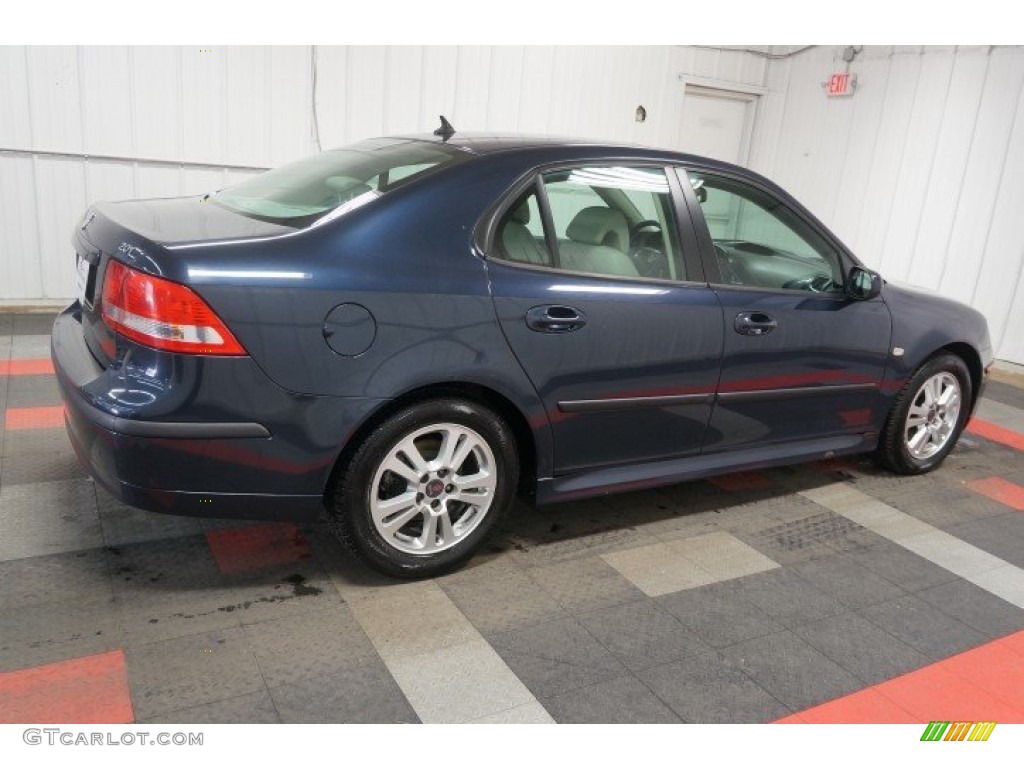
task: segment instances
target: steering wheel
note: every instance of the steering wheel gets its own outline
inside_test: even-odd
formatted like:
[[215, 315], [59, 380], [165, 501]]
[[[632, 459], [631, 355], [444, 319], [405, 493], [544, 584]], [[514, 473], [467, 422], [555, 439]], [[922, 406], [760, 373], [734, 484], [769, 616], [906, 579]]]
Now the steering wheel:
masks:
[[663, 229], [661, 223], [655, 220], [642, 220], [632, 225], [629, 229], [629, 236], [631, 241], [638, 235], [640, 231], [646, 227], [655, 227], [659, 230]]
[[786, 281], [781, 287], [784, 289], [803, 290], [822, 293], [832, 291], [837, 287], [830, 275], [818, 273], [811, 275]]

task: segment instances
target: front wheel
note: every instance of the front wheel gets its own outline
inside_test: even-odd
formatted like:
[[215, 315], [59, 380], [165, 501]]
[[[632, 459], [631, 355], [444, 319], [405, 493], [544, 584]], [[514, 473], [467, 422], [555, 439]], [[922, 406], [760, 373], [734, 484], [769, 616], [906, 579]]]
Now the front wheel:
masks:
[[512, 431], [495, 413], [471, 401], [443, 398], [406, 407], [376, 428], [353, 453], [328, 503], [328, 520], [337, 536], [367, 564], [387, 574], [400, 577], [429, 577], [452, 569], [465, 562], [496, 527], [513, 500], [518, 477], [518, 459]]
[[939, 354], [921, 366], [896, 398], [880, 438], [876, 458], [882, 466], [900, 474], [920, 474], [936, 468], [953, 449], [967, 421], [972, 397], [971, 379], [965, 363], [960, 357], [950, 354]]

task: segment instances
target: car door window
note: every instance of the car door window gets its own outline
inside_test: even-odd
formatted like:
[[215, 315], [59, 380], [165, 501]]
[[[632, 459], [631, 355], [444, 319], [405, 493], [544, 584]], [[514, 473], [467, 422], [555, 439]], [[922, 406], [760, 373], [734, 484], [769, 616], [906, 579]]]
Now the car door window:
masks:
[[560, 268], [575, 272], [632, 277], [684, 280], [685, 276], [673, 213], [673, 205], [665, 171], [660, 168], [615, 166], [611, 167], [587, 166], [545, 173], [542, 177], [557, 241]]
[[498, 227], [495, 244], [498, 257], [514, 262], [537, 266], [551, 267], [554, 261], [547, 246], [536, 191], [532, 188], [511, 205], [503, 217]]
[[[541, 176], [553, 231], [547, 239], [537, 192], [532, 187], [509, 207], [498, 225], [495, 247], [497, 257], [519, 263], [551, 267], [570, 272], [632, 278], [687, 280], [674, 217], [674, 208], [665, 171], [661, 168], [584, 166], [546, 173]], [[558, 248], [551, 254], [548, 243]]]
[[838, 252], [808, 224], [783, 203], [759, 189], [731, 178], [691, 172], [689, 178], [698, 200], [713, 243], [722, 283], [756, 288], [841, 293], [843, 284], [842, 262]]

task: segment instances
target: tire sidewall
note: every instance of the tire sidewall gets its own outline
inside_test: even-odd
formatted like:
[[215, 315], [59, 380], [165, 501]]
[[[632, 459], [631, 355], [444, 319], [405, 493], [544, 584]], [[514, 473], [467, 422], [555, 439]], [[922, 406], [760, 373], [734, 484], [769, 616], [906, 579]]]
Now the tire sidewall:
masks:
[[[910, 470], [915, 473], [927, 472], [938, 466], [954, 448], [969, 417], [972, 399], [972, 387], [970, 375], [965, 363], [957, 356], [946, 354], [931, 359], [917, 371], [907, 386], [907, 395], [900, 404], [895, 416], [898, 442], [896, 443], [900, 461]], [[909, 411], [919, 390], [925, 381], [941, 372], [951, 373], [958, 381], [961, 391], [961, 406], [954, 432], [940, 451], [926, 459], [919, 459], [911, 455], [904, 439], [906, 419]]]
[[[402, 577], [426, 577], [453, 569], [468, 559], [499, 525], [513, 499], [518, 482], [518, 458], [513, 436], [507, 425], [488, 409], [469, 400], [445, 399], [415, 404], [400, 411], [371, 432], [353, 456], [340, 489], [332, 514], [345, 516], [344, 524], [350, 528], [352, 546], [374, 566], [392, 575]], [[476, 528], [450, 549], [428, 555], [410, 554], [392, 547], [376, 529], [370, 511], [370, 494], [374, 491], [373, 482], [380, 464], [401, 439], [421, 428], [444, 422], [454, 423], [473, 429], [486, 441], [495, 458], [497, 483], [491, 507]]]

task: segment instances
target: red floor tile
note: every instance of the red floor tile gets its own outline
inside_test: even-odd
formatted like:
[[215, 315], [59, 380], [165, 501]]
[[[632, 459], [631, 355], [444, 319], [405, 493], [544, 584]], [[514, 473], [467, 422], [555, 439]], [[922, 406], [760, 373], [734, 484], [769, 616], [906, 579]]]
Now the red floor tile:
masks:
[[0, 360], [0, 376], [42, 375], [54, 373], [52, 362], [49, 358], [41, 358], [37, 359], [26, 359]]
[[774, 483], [768, 476], [760, 472], [751, 471], [728, 474], [710, 478], [708, 482], [725, 491], [733, 492], [764, 489], [773, 487]]
[[802, 711], [776, 722], [853, 723], [925, 723], [935, 720], [962, 721], [994, 721], [1002, 723], [1024, 723], [1024, 630], [1016, 633], [871, 687]]
[[1019, 709], [1024, 709], [1024, 658], [1007, 646], [994, 643], [960, 654], [947, 660], [944, 664], [946, 670], [970, 681], [988, 693]]
[[210, 532], [206, 535], [209, 546], [221, 572], [227, 574], [244, 573], [307, 560], [312, 557], [308, 544], [296, 526], [286, 523], [274, 523]]
[[1024, 434], [1022, 434], [979, 418], [974, 417], [967, 424], [966, 431], [992, 441], [1000, 443], [1019, 450], [1024, 450]]
[[0, 723], [133, 723], [134, 715], [128, 684], [123, 651], [118, 650], [106, 653], [8, 672], [0, 672]]
[[978, 685], [949, 670], [945, 665], [947, 660], [880, 684], [877, 689], [881, 694], [916, 717], [918, 721], [925, 723], [934, 720], [965, 721], [984, 721], [993, 720], [1003, 723], [1024, 723], [1024, 702], [1015, 706], [992, 695]]
[[872, 687], [802, 711], [776, 722], [793, 722], [819, 724], [883, 724], [916, 723], [919, 719], [883, 696]]
[[52, 406], [50, 407], [11, 408], [6, 410], [5, 426], [7, 430], [20, 430], [50, 428], [62, 427], [64, 423], [64, 406]]
[[965, 485], [972, 490], [1018, 511], [1024, 511], [1024, 487], [999, 477], [994, 476], [986, 478], [969, 481]]

